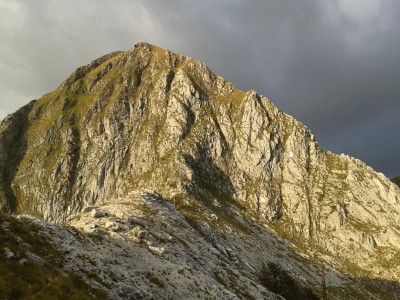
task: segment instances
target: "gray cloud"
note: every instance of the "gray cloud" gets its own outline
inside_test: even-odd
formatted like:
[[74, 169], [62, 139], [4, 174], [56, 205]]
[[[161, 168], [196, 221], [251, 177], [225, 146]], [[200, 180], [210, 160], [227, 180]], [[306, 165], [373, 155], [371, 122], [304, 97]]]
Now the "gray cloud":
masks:
[[400, 16], [400, 3], [394, 0], [338, 0], [334, 1], [304, 0], [293, 1], [285, 0], [185, 1], [181, 0], [167, 1], [90, 0], [86, 1], [2, 0], [0, 4], [0, 35], [2, 42], [0, 48], [0, 118], [10, 113], [30, 100], [52, 90], [77, 67], [111, 51], [130, 48], [135, 42], [146, 41], [204, 61], [216, 73], [231, 81], [242, 90], [253, 89], [268, 97], [282, 110], [292, 115], [312, 129], [323, 147], [336, 152], [344, 152], [361, 159], [379, 171], [391, 176], [400, 174], [400, 164], [396, 149], [400, 149], [400, 138], [397, 133], [400, 123], [400, 28], [396, 23]]

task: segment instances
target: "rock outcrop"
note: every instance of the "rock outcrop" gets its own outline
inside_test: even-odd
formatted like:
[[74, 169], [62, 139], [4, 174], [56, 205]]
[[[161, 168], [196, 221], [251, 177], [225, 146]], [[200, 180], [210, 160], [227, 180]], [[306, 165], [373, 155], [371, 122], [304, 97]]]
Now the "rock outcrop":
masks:
[[[338, 270], [355, 275], [399, 280], [400, 222], [400, 190], [398, 186], [357, 159], [324, 151], [320, 148], [311, 131], [299, 122], [279, 110], [267, 99], [253, 91], [243, 92], [210, 71], [203, 63], [145, 43], [140, 43], [128, 51], [111, 53], [79, 68], [54, 91], [29, 104], [0, 123], [0, 204], [2, 209], [9, 212], [29, 214], [60, 224], [68, 224], [70, 217], [86, 207], [92, 207], [112, 199], [125, 199], [134, 190], [153, 189], [194, 226], [227, 232], [253, 221], [266, 226], [295, 245], [299, 252], [324, 262]], [[144, 240], [142, 227], [138, 227], [130, 234], [138, 241]], [[107, 228], [118, 234], [124, 224], [109, 223]], [[93, 209], [91, 218], [103, 219], [102, 211]], [[164, 256], [162, 248], [153, 248], [153, 254]]]

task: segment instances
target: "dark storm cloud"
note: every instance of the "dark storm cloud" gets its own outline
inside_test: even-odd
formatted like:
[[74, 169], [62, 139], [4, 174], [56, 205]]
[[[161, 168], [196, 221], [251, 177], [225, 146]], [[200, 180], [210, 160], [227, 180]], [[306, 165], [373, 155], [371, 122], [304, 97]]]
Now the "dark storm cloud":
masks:
[[2, 40], [0, 48], [0, 113], [1, 117], [34, 98], [53, 89], [75, 68], [111, 51], [130, 48], [135, 42], [146, 41], [204, 61], [214, 71], [244, 90], [253, 89], [268, 97], [280, 108], [304, 123], [314, 131], [322, 146], [335, 152], [345, 152], [362, 160], [391, 177], [400, 173], [400, 165], [396, 149], [400, 149], [400, 138], [397, 133], [400, 123], [400, 27], [396, 24], [400, 17], [400, 6], [397, 0], [339, 0], [335, 1], [309, 0], [262, 0], [150, 1], [106, 0], [70, 1], [20, 1], [0, 0], [0, 36]]

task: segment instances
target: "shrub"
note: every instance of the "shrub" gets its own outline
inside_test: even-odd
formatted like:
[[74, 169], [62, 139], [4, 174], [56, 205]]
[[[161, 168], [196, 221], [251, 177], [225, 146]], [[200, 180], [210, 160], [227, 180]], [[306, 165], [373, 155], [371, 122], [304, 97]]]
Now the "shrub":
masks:
[[284, 270], [278, 265], [274, 263], [270, 262], [266, 265], [262, 264], [259, 275], [259, 280], [261, 284], [272, 292], [281, 296], [288, 300], [319, 300], [320, 298], [308, 287], [303, 286], [295, 280]]

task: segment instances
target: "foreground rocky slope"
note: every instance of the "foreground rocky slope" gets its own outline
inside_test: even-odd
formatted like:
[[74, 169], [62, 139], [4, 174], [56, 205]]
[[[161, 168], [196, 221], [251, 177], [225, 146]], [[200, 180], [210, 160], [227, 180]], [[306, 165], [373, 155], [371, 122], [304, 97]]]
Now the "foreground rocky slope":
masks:
[[[310, 260], [324, 262], [339, 271], [353, 275], [398, 281], [400, 277], [400, 190], [394, 183], [356, 159], [323, 151], [305, 126], [277, 109], [269, 100], [252, 91], [245, 93], [234, 88], [232, 84], [215, 75], [202, 63], [141, 42], [128, 51], [112, 53], [79, 68], [53, 92], [29, 104], [0, 123], [0, 205], [3, 211], [30, 214], [58, 224], [67, 224], [72, 216], [84, 208], [115, 199], [125, 199], [134, 190], [152, 189], [173, 206], [175, 211], [193, 227], [207, 227], [212, 232], [218, 231], [228, 233], [233, 230], [243, 230], [253, 222], [259, 226], [268, 228], [289, 241]], [[257, 243], [269, 245], [267, 238], [262, 237]]]
[[[185, 218], [170, 203], [155, 191], [133, 191], [124, 198], [112, 199], [95, 207], [88, 207], [72, 218], [71, 227], [59, 227], [29, 216], [20, 216], [15, 220], [9, 218], [1, 220], [0, 227], [2, 239], [6, 238], [8, 247], [0, 256], [0, 261], [14, 267], [39, 270], [51, 267], [56, 268], [63, 278], [73, 277], [77, 292], [83, 299], [104, 298], [105, 294], [112, 299], [284, 299], [319, 299], [322, 292], [319, 263], [306, 256], [297, 254], [289, 243], [258, 222], [238, 219], [242, 227], [214, 228], [221, 222], [216, 217], [209, 225]], [[400, 289], [395, 282], [369, 280], [365, 278], [353, 278], [326, 267], [327, 293], [330, 299], [396, 299]], [[48, 295], [50, 288], [45, 285], [35, 290], [34, 299], [44, 299], [43, 295]], [[8, 291], [23, 298], [32, 294], [23, 294], [24, 289], [13, 286]], [[57, 291], [60, 298], [75, 290], [73, 284]], [[0, 296], [7, 296], [7, 290], [0, 289]], [[91, 285], [90, 289], [84, 285], [85, 281]], [[31, 276], [37, 275], [30, 271]]]

